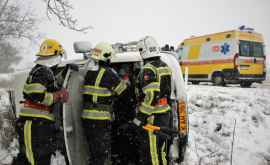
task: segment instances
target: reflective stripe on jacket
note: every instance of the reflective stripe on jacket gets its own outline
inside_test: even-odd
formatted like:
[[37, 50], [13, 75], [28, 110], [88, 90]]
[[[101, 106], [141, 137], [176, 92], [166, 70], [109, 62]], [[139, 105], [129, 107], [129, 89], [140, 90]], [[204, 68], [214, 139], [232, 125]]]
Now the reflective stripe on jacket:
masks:
[[112, 117], [110, 112], [106, 111], [91, 109], [84, 109], [82, 113], [82, 118], [84, 119], [99, 120], [112, 120]]
[[82, 86], [82, 90], [84, 105], [83, 111], [81, 116], [83, 119], [100, 120], [112, 120], [112, 108], [113, 98], [117, 95], [121, 95], [123, 92], [127, 87], [126, 83], [122, 80], [108, 67], [102, 67], [102, 65], [98, 71], [88, 71], [85, 77], [84, 85]]
[[21, 112], [20, 110], [19, 116], [24, 117], [30, 117], [41, 118], [49, 120], [54, 121], [54, 116], [51, 112], [45, 109], [50, 109], [53, 104], [54, 99], [53, 96], [53, 92], [57, 91], [58, 89], [55, 76], [54, 77], [54, 73], [52, 69], [42, 65], [36, 65], [30, 72], [25, 84], [24, 83], [23, 91], [23, 95], [25, 100], [25, 104], [21, 107]]
[[53, 114], [48, 111], [44, 110], [40, 110], [35, 108], [36, 109], [32, 108], [23, 106], [20, 111], [19, 114], [19, 116], [24, 117], [32, 117], [41, 118], [53, 121], [55, 121], [55, 118]]
[[144, 97], [143, 101], [139, 107], [139, 111], [145, 114], [149, 115], [153, 114], [164, 113], [170, 110], [170, 108], [169, 104], [165, 104], [159, 105], [159, 100], [165, 98], [165, 99], [169, 98], [170, 94], [170, 78], [172, 73], [170, 69], [166, 64], [159, 60], [159, 61], [150, 62], [146, 64], [145, 65], [143, 69], [142, 90]]
[[33, 94], [43, 94], [44, 96], [44, 98], [41, 103], [45, 105], [50, 106], [53, 104], [53, 94], [49, 92], [47, 92], [47, 90], [45, 86], [44, 86], [40, 83], [26, 83], [24, 86], [23, 92], [26, 94], [30, 95]]

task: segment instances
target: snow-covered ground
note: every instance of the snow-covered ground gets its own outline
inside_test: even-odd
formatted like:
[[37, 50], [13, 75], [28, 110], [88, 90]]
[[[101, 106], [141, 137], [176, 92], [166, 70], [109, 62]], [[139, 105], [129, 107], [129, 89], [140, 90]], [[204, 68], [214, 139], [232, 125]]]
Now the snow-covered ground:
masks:
[[190, 85], [188, 90], [189, 98], [190, 130], [189, 147], [187, 151], [186, 164], [191, 165], [207, 164], [216, 165], [229, 165], [231, 160], [231, 156], [234, 125], [235, 125], [235, 129], [234, 142], [232, 156], [232, 163], [235, 165], [270, 165], [270, 86], [253, 85], [257, 88], [239, 88], [238, 86], [226, 87], [217, 87], [206, 85], [194, 86]]
[[[211, 85], [200, 85], [196, 86], [188, 85], [190, 128], [189, 145], [186, 156], [186, 165], [230, 165], [234, 124], [236, 120], [234, 143], [233, 148], [232, 161], [234, 165], [270, 165], [270, 85], [262, 85], [256, 84], [251, 88], [240, 88], [239, 86], [223, 87], [215, 87]], [[12, 139], [7, 139], [4, 137], [12, 137], [12, 135], [6, 136], [2, 136], [7, 133], [10, 126], [9, 121], [5, 119], [8, 104], [7, 93], [2, 89], [0, 89], [0, 127], [4, 120], [4, 124], [0, 128], [0, 165], [10, 164], [13, 155], [17, 153], [16, 144]]]

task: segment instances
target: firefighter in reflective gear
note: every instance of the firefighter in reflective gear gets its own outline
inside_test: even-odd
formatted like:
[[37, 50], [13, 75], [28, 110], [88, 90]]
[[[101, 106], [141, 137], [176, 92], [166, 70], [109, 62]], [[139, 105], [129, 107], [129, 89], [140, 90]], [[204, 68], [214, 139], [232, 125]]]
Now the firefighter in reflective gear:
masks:
[[[114, 111], [114, 120], [112, 124], [112, 157], [113, 165], [120, 165], [137, 164], [138, 157], [136, 144], [134, 142], [134, 135], [136, 135], [136, 130], [128, 123], [133, 120], [136, 114], [134, 110], [137, 104], [136, 102], [135, 87], [135, 83], [138, 76], [134, 74], [136, 71], [136, 69], [132, 63], [113, 63], [113, 67], [117, 72], [120, 77], [129, 85], [129, 88], [124, 92], [128, 95], [123, 102], [123, 100], [119, 99], [115, 101], [113, 106], [116, 111]], [[141, 68], [136, 68], [139, 70]]]
[[109, 59], [113, 56], [114, 52], [112, 46], [108, 43], [102, 43], [97, 44], [95, 48], [91, 52], [91, 58], [96, 62], [96, 67], [93, 67], [92, 70], [88, 70], [86, 74], [82, 91], [83, 97], [83, 108], [82, 115], [83, 125], [88, 142], [90, 154], [89, 159], [89, 164], [94, 165], [102, 165], [111, 164], [111, 133], [112, 129], [113, 109], [113, 103], [116, 98], [123, 96], [127, 89], [127, 85], [116, 73], [109, 65]]
[[[170, 123], [170, 112], [171, 108], [169, 104], [169, 100], [171, 92], [171, 71], [169, 67], [162, 61], [159, 56], [159, 49], [158, 45], [152, 37], [148, 36], [138, 42], [138, 49], [144, 61], [143, 69], [139, 76], [138, 90], [139, 96], [139, 106], [137, 109], [137, 116], [132, 122], [141, 128], [145, 125], [149, 124], [160, 127], [169, 127]], [[150, 131], [142, 129], [138, 129], [138, 145], [139, 159], [140, 165], [167, 165], [166, 155], [166, 138], [157, 135]]]
[[17, 131], [19, 136], [20, 152], [17, 157], [13, 162], [13, 165], [49, 165], [50, 163], [51, 156], [55, 151], [55, 124], [54, 126], [55, 119], [53, 113], [52, 114], [54, 104], [60, 102], [66, 102], [68, 99], [68, 93], [66, 89], [60, 89], [59, 87], [60, 80], [64, 73], [57, 68], [57, 64], [59, 64], [64, 53], [64, 50], [60, 44], [56, 41], [51, 39], [47, 39], [40, 45], [40, 50], [37, 54], [38, 58], [35, 62], [36, 64], [30, 72], [23, 89], [24, 102], [23, 100], [17, 123]]

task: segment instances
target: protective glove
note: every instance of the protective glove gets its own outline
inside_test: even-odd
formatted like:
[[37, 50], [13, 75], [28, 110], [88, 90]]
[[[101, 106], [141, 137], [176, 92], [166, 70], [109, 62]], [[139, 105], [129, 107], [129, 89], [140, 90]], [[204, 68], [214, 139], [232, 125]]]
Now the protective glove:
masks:
[[133, 120], [132, 123], [139, 127], [139, 126], [143, 126], [147, 123], [147, 119], [149, 116], [140, 112], [138, 112], [136, 116]]
[[124, 124], [119, 127], [118, 129], [123, 132], [127, 130], [134, 130], [139, 128], [139, 130], [142, 130], [144, 125], [146, 125], [147, 121], [147, 117], [149, 116], [144, 114], [140, 112], [138, 113], [137, 113], [136, 117], [132, 120], [127, 123]]
[[67, 90], [67, 89], [64, 88], [58, 91], [53, 93], [53, 95], [54, 103], [59, 102], [67, 102], [69, 98], [69, 94]]

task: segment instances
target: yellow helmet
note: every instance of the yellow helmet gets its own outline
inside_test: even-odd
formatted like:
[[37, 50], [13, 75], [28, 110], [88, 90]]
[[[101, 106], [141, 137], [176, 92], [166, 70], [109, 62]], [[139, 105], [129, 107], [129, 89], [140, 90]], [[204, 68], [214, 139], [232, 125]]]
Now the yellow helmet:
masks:
[[38, 53], [37, 52], [37, 56], [45, 57], [59, 55], [63, 55], [65, 51], [64, 50], [60, 43], [58, 41], [51, 39], [45, 39], [47, 40], [43, 41], [40, 47], [40, 49]]
[[113, 49], [111, 44], [105, 42], [101, 42], [97, 44], [94, 49], [91, 50], [91, 57], [96, 60], [105, 61], [109, 60], [115, 53], [114, 49]]

